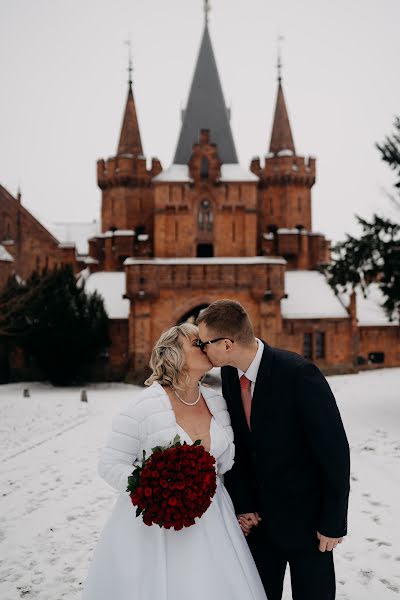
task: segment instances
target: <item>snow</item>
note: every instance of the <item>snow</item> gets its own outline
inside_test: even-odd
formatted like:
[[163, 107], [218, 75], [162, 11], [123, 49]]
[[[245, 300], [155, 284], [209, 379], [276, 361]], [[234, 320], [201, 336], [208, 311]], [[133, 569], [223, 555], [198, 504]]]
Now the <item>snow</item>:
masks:
[[110, 319], [127, 319], [129, 315], [129, 311], [130, 305], [129, 300], [122, 298], [126, 291], [126, 279], [125, 272], [97, 272], [89, 275], [86, 279], [85, 290], [90, 293], [97, 291], [103, 297], [106, 311]]
[[113, 237], [122, 236], [120, 237], [129, 236], [134, 236], [136, 231], [132, 230], [121, 230], [115, 229], [117, 230], [110, 230], [101, 235], [103, 236], [101, 237]]
[[187, 165], [172, 164], [170, 167], [164, 170], [159, 174], [152, 179], [153, 182], [187, 182], [191, 181], [189, 174], [189, 170]]
[[138, 237], [138, 241], [148, 241], [149, 237], [149, 235], [147, 234], [139, 234]]
[[14, 262], [14, 258], [12, 256], [1, 243], [0, 245], [0, 261], [7, 262]]
[[85, 264], [99, 264], [99, 260], [96, 259], [90, 256], [88, 256], [84, 258], [82, 262]]
[[[37, 383], [0, 385], [1, 453], [0, 594], [1, 600], [12, 600], [23, 597], [33, 600], [78, 600], [95, 544], [116, 499], [116, 494], [97, 474], [98, 454], [110, 429], [112, 416], [140, 391], [139, 387], [121, 384], [98, 384], [87, 387], [88, 403], [80, 402], [80, 388], [57, 388]], [[400, 404], [399, 390], [400, 369], [386, 369], [328, 378], [338, 403], [350, 442], [352, 462], [351, 476], [352, 484], [349, 511], [349, 534], [335, 551], [337, 583], [337, 600], [396, 600], [400, 595], [400, 529], [398, 525], [398, 508], [400, 501]], [[289, 600], [289, 578], [287, 574], [283, 600]], [[29, 386], [31, 398], [23, 398], [22, 389]]]
[[181, 264], [206, 265], [228, 264], [232, 265], [237, 264], [286, 264], [286, 260], [282, 258], [252, 257], [218, 257], [202, 258], [188, 257], [186, 258], [165, 258], [143, 259], [128, 258], [124, 261], [124, 265], [146, 264], [161, 265]]
[[[371, 283], [366, 290], [367, 297], [365, 297], [360, 287], [356, 287], [356, 313], [359, 326], [399, 326], [399, 319], [391, 321], [390, 322], [382, 306], [385, 300], [384, 296], [378, 284], [376, 283]], [[348, 306], [349, 300], [349, 294], [340, 294], [341, 299], [346, 306]]]
[[277, 154], [278, 157], [294, 156], [294, 152], [290, 149], [282, 149], [284, 150], [280, 150]]
[[244, 182], [256, 182], [260, 179], [256, 175], [247, 169], [238, 164], [223, 164], [221, 167], [221, 176], [220, 181], [223, 182], [235, 181]]
[[299, 230], [298, 228], [294, 228], [290, 229], [286, 228], [279, 228], [277, 231], [278, 234], [293, 234], [297, 235], [300, 234], [307, 235], [307, 231], [306, 231], [303, 229]]
[[285, 291], [288, 295], [288, 298], [282, 299], [281, 304], [282, 317], [288, 319], [308, 319], [331, 318], [349, 318], [347, 311], [328, 283], [324, 275], [315, 271], [289, 271], [285, 273]]
[[[223, 182], [237, 181], [242, 182], [258, 182], [258, 177], [252, 173], [252, 172], [238, 164], [221, 164], [221, 174], [220, 181]], [[153, 178], [153, 182], [188, 182], [192, 181], [189, 174], [189, 169], [188, 165], [184, 165], [172, 164], [169, 168], [161, 172], [160, 174]]]

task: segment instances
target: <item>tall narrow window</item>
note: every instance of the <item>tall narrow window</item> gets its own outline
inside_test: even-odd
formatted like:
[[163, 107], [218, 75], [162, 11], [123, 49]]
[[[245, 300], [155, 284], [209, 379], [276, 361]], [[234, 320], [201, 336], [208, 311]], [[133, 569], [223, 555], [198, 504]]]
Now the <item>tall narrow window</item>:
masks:
[[303, 356], [308, 359], [312, 359], [312, 333], [305, 332], [303, 336]]
[[213, 216], [211, 204], [209, 200], [205, 199], [200, 202], [198, 217], [198, 230], [205, 232], [211, 232], [213, 228]]
[[326, 333], [317, 331], [315, 334], [316, 354], [316, 358], [325, 358], [325, 334]]
[[203, 156], [201, 160], [200, 174], [201, 178], [206, 179], [208, 178], [209, 174], [209, 162], [207, 157]]

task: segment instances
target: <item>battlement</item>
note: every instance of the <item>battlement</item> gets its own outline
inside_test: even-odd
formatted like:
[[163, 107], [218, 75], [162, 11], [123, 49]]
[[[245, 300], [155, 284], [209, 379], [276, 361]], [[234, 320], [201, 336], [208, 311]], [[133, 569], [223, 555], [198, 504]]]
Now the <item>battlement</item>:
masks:
[[129, 184], [146, 184], [150, 182], [151, 178], [161, 172], [162, 168], [159, 160], [153, 158], [151, 169], [147, 171], [146, 160], [144, 157], [138, 157], [128, 154], [121, 154], [106, 160], [102, 159], [97, 161], [97, 176], [98, 184], [101, 189], [118, 186], [125, 186]]
[[315, 183], [316, 171], [316, 160], [312, 157], [304, 157], [287, 154], [266, 156], [264, 165], [262, 168], [259, 157], [252, 160], [250, 170], [260, 178], [261, 182], [270, 184], [291, 183], [304, 184], [310, 187]]

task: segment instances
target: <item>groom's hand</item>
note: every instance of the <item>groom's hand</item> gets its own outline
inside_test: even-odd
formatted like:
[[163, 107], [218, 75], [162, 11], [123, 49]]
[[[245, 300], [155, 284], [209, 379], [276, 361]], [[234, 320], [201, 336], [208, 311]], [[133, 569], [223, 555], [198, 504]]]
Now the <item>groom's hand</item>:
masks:
[[338, 538], [333, 538], [325, 536], [319, 532], [317, 530], [317, 535], [319, 542], [319, 550], [322, 552], [328, 551], [332, 551], [339, 543], [342, 543], [343, 539], [342, 537]]
[[252, 527], [257, 526], [261, 520], [260, 515], [256, 512], [254, 513], [244, 513], [237, 515], [238, 521], [241, 528], [243, 532], [246, 537], [248, 536], [250, 532]]

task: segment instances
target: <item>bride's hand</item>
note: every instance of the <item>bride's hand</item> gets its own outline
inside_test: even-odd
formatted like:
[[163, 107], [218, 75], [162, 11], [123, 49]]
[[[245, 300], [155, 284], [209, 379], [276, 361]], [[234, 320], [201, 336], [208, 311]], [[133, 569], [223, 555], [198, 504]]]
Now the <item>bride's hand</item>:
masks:
[[239, 524], [243, 532], [246, 537], [248, 536], [250, 532], [252, 527], [258, 526], [258, 525], [261, 520], [261, 518], [257, 512], [252, 513], [245, 513], [237, 515]]

